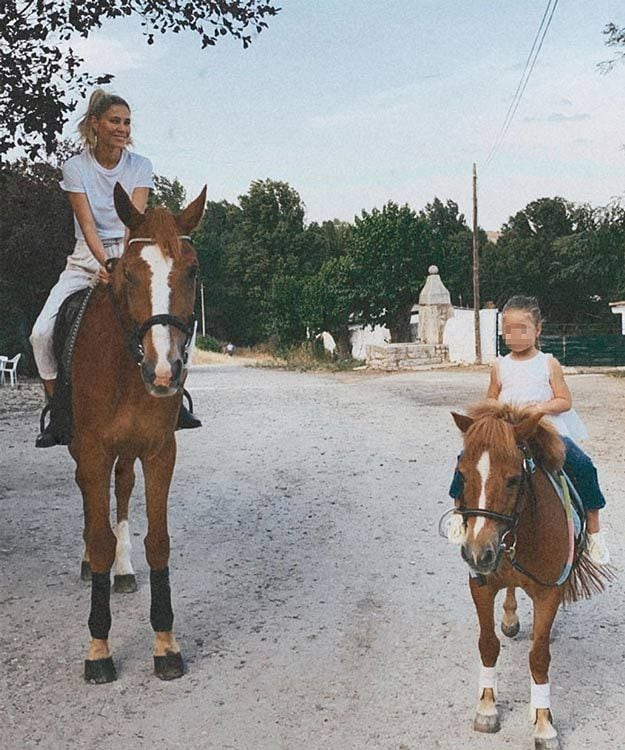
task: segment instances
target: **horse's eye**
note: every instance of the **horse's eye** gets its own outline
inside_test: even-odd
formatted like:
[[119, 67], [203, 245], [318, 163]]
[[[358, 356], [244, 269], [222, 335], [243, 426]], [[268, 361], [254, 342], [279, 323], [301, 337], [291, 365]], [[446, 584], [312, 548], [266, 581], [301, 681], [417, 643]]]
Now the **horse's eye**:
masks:
[[188, 278], [192, 280], [196, 278], [198, 273], [198, 266], [194, 265], [188, 268], [187, 272]]
[[520, 480], [520, 476], [515, 476], [508, 478], [506, 481], [506, 488], [509, 489], [513, 489], [517, 487], [518, 487]]
[[125, 266], [123, 272], [124, 278], [129, 284], [133, 285], [137, 282], [136, 281], [132, 275]]

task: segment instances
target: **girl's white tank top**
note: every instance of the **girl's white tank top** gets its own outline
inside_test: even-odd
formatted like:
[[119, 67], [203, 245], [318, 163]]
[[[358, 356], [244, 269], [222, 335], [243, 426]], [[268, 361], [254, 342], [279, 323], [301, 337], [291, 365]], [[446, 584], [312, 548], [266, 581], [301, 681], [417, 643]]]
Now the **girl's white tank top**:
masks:
[[[552, 400], [554, 396], [550, 381], [550, 360], [552, 355], [539, 351], [532, 359], [522, 360], [511, 359], [510, 354], [497, 358], [496, 365], [501, 387], [499, 397], [500, 401], [521, 406], [529, 403]], [[568, 437], [574, 440], [581, 440], [588, 437], [587, 430], [574, 409], [557, 415], [548, 415], [548, 419], [553, 423], [560, 435]]]

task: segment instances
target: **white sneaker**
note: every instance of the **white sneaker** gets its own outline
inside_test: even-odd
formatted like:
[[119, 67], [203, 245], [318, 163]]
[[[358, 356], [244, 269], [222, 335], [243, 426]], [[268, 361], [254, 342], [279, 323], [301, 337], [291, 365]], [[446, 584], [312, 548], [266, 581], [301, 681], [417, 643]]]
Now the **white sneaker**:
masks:
[[610, 561], [610, 553], [605, 540], [603, 531], [588, 534], [588, 546], [587, 548], [590, 559], [598, 565], [607, 565]]

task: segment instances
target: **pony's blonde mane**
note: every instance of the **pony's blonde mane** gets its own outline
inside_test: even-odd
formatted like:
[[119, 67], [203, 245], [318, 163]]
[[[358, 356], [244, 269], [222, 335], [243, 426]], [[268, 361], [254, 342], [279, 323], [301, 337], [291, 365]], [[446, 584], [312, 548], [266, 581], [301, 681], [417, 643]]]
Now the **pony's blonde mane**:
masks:
[[[468, 407], [468, 415], [475, 421], [468, 430], [465, 439], [465, 449], [470, 452], [488, 450], [496, 457], [510, 456], [516, 451], [518, 442], [514, 428], [532, 417], [536, 411], [527, 407], [520, 407], [490, 399]], [[549, 471], [557, 471], [562, 468], [565, 456], [564, 444], [554, 426], [547, 419], [541, 419], [535, 431], [526, 440], [533, 457]]]

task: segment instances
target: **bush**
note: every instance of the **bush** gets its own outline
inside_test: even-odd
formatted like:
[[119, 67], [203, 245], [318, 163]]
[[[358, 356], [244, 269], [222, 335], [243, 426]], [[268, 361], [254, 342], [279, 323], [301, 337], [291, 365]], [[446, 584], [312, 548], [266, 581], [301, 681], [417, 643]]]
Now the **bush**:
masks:
[[224, 344], [214, 337], [209, 335], [197, 335], [195, 344], [197, 348], [205, 351], [222, 352], [224, 348]]

